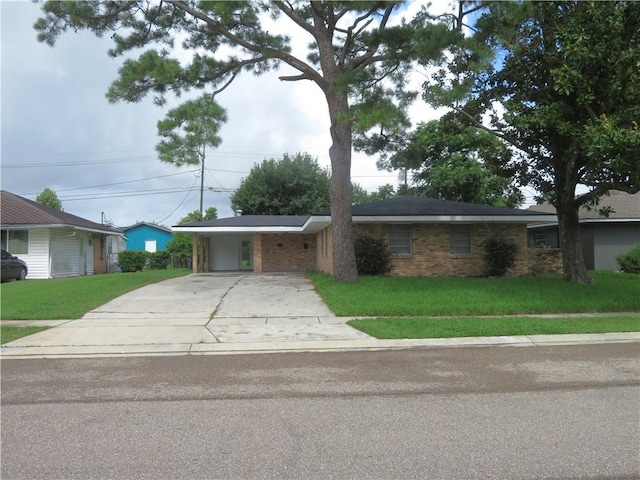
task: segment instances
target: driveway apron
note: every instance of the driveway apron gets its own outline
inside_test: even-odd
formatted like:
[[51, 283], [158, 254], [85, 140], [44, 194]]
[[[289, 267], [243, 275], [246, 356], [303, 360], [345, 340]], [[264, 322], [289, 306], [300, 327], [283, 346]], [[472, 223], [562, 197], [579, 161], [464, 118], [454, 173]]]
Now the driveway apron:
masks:
[[317, 349], [327, 341], [334, 349], [336, 343], [371, 340], [369, 336], [346, 325], [346, 319], [335, 317], [315, 291], [311, 282], [302, 274], [251, 274], [229, 273], [225, 274], [195, 274], [168, 280], [141, 288], [121, 296], [88, 313], [80, 319], [68, 321], [42, 332], [10, 342], [2, 347], [2, 356], [71, 356], [225, 353], [312, 348]]

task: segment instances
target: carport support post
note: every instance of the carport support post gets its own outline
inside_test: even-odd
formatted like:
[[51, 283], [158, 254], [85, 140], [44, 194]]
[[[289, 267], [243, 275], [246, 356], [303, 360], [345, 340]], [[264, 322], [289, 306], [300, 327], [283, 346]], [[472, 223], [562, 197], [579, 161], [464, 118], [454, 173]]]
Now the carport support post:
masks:
[[199, 242], [199, 235], [195, 233], [192, 236], [192, 273], [198, 273], [199, 265], [200, 261], [199, 256], [199, 250], [198, 246]]

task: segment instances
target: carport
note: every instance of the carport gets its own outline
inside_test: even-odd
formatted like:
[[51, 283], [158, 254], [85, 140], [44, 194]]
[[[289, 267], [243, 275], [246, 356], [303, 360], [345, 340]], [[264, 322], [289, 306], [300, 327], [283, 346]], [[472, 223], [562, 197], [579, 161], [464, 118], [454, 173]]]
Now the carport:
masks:
[[300, 272], [317, 270], [317, 233], [330, 224], [330, 217], [312, 218], [307, 215], [243, 215], [241, 216], [203, 221], [171, 227], [174, 232], [191, 234], [193, 238], [193, 273], [230, 271], [277, 272]]

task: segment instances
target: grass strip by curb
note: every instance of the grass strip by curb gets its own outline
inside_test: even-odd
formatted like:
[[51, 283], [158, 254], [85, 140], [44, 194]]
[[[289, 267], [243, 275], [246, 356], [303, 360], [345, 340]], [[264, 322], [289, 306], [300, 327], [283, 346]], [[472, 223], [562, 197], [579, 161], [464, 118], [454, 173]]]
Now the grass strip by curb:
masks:
[[17, 339], [40, 332], [41, 331], [46, 330], [51, 327], [17, 326], [10, 326], [4, 325], [0, 327], [0, 344], [5, 344]]
[[562, 317], [547, 318], [531, 317], [470, 317], [442, 318], [416, 317], [363, 319], [348, 321], [349, 325], [378, 339], [406, 339], [505, 336], [545, 334], [578, 334], [640, 331], [640, 316], [597, 316], [572, 318]]

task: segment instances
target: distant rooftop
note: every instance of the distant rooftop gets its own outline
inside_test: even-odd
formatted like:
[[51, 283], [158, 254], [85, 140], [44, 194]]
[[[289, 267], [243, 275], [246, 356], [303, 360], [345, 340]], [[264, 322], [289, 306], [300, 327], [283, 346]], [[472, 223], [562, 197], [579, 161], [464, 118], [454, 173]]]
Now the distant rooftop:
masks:
[[[614, 191], [609, 194], [602, 197], [598, 206], [593, 207], [589, 210], [586, 206], [582, 206], [579, 211], [579, 218], [584, 219], [623, 218], [627, 219], [632, 218], [640, 218], [640, 192], [635, 194], [631, 194], [619, 191]], [[555, 213], [555, 207], [547, 202], [542, 204], [531, 206], [529, 210], [538, 212]], [[608, 217], [603, 217], [598, 211], [609, 206], [612, 210]]]

